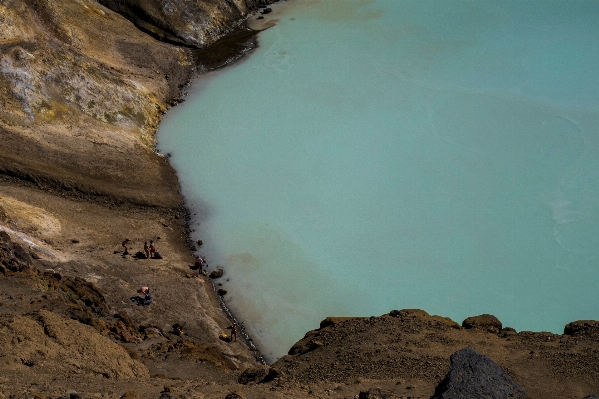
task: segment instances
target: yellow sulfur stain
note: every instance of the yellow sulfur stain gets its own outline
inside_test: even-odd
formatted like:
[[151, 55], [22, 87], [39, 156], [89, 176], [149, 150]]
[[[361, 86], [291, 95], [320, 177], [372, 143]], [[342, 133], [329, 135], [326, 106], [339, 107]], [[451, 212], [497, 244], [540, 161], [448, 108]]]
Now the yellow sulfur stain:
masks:
[[11, 197], [5, 196], [0, 196], [0, 215], [4, 216], [0, 223], [10, 223], [11, 228], [30, 233], [44, 237], [54, 236], [60, 234], [61, 229], [61, 225], [58, 219], [50, 215], [48, 211], [25, 203]]

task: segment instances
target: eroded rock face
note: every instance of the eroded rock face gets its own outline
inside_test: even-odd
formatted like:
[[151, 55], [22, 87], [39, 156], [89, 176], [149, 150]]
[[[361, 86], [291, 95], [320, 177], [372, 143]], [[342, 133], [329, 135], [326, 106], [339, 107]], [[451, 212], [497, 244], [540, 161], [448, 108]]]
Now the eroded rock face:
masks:
[[141, 29], [164, 41], [189, 45], [201, 48], [213, 43], [218, 39], [229, 32], [233, 26], [259, 7], [272, 3], [277, 0], [234, 0], [230, 1], [210, 0], [99, 0], [105, 6], [123, 15], [134, 23]]
[[6, 273], [7, 271], [18, 272], [28, 269], [30, 267], [32, 260], [28, 252], [22, 248], [19, 244], [12, 242], [8, 234], [4, 231], [0, 231], [0, 273]]
[[[31, 182], [44, 189], [59, 189], [89, 196], [108, 195], [140, 202], [168, 206], [181, 202], [172, 175], [153, 153], [155, 129], [172, 98], [180, 95], [181, 89], [189, 80], [194, 68], [190, 50], [159, 42], [139, 30], [126, 19], [92, 0], [70, 1], [37, 1], [14, 0], [0, 4], [0, 111], [0, 173]], [[150, 180], [161, 195], [140, 195], [137, 187]], [[131, 171], [136, 167], [145, 170], [143, 179]]]
[[34, 314], [25, 316], [13, 315], [4, 315], [0, 317], [0, 346], [3, 350], [1, 355], [5, 360], [0, 368], [15, 370], [32, 368], [38, 373], [86, 373], [103, 375], [107, 378], [124, 379], [150, 376], [147, 368], [142, 364], [130, 358], [126, 350], [100, 334], [91, 327], [82, 324], [76, 321], [66, 319], [53, 312], [42, 310]]
[[500, 367], [489, 358], [479, 354], [471, 348], [466, 348], [454, 353], [450, 358], [451, 362], [450, 369], [446, 377], [438, 386], [432, 399], [453, 399], [468, 398], [491, 399], [506, 399], [510, 398], [519, 399], [524, 399], [526, 395], [525, 391], [518, 385], [507, 375], [503, 371]]

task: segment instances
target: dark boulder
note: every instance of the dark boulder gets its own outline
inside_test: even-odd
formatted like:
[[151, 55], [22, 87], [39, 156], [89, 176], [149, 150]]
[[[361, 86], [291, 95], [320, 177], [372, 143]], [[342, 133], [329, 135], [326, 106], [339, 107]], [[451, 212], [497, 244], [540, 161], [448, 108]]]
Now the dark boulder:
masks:
[[599, 399], [599, 395], [595, 394], [590, 394], [592, 395], [589, 395], [583, 398], [584, 399]]
[[579, 320], [567, 324], [564, 329], [564, 334], [572, 336], [575, 335], [583, 335], [587, 336], [591, 338], [599, 338], [599, 321], [591, 320]]
[[223, 269], [216, 269], [210, 273], [209, 277], [212, 279], [218, 278], [222, 277], [224, 273]]
[[503, 372], [501, 368], [489, 358], [479, 354], [471, 348], [466, 348], [454, 353], [450, 359], [451, 363], [449, 372], [442, 382], [437, 387], [433, 399], [457, 399], [466, 398], [489, 399], [523, 399], [527, 397], [525, 391]]
[[238, 382], [245, 385], [251, 383], [265, 383], [270, 381], [280, 376], [280, 372], [274, 368], [263, 365], [265, 366], [260, 366], [248, 368], [242, 373], [238, 379]]
[[390, 396], [388, 394], [381, 392], [380, 388], [373, 388], [366, 391], [361, 391], [359, 394], [359, 399], [386, 399]]
[[498, 332], [502, 330], [502, 324], [498, 318], [492, 315], [488, 314], [481, 314], [483, 315], [469, 317], [462, 322], [462, 327], [467, 329], [480, 328], [488, 330], [494, 332]]
[[238, 391], [234, 391], [236, 392], [229, 393], [225, 398], [226, 399], [246, 399], [246, 396], [242, 393]]

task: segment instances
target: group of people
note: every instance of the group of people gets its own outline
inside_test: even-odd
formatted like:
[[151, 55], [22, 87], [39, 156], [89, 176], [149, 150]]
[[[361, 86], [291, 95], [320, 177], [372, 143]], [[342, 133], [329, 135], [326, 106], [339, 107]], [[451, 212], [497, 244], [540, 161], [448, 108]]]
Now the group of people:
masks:
[[[153, 240], [150, 240], [148, 245], [148, 241], [144, 242], [143, 254], [144, 254], [146, 259], [154, 258], [155, 259], [162, 259], [161, 254], [156, 250], [156, 246]], [[129, 245], [132, 241], [126, 238], [122, 243], [122, 247], [124, 248], [123, 255], [128, 255]], [[140, 255], [142, 258], [144, 257]]]
[[[152, 298], [149, 287], [144, 287], [138, 288], [137, 293], [142, 295], [133, 297], [130, 300], [141, 306], [149, 306], [152, 302]], [[148, 258], [162, 259], [161, 255], [157, 252], [155, 243], [152, 239], [148, 242], [144, 242], [144, 249], [145, 257]], [[219, 338], [228, 342], [236, 342], [237, 338], [237, 329], [235, 324], [233, 324], [227, 328], [231, 331], [228, 336], [225, 334], [221, 334]], [[203, 268], [206, 264], [204, 259], [200, 256], [197, 256], [195, 262], [195, 267], [198, 271], [200, 275], [205, 274]], [[180, 335], [184, 334], [183, 329], [184, 325], [177, 323], [173, 326], [173, 333]], [[126, 239], [121, 243], [124, 250], [123, 255], [128, 255], [129, 245], [132, 240]], [[200, 246], [202, 241], [197, 241]]]

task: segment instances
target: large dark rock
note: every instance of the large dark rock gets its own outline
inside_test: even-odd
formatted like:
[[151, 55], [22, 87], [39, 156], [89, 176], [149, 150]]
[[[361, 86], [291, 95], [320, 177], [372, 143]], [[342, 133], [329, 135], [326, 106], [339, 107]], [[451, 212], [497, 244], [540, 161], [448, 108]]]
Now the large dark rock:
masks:
[[100, 0], [100, 3], [127, 18], [144, 31], [161, 40], [201, 48], [213, 43], [221, 37], [230, 32], [237, 23], [262, 6], [273, 3], [275, 0], [248, 0], [234, 1], [212, 0], [179, 0], [175, 1], [155, 0]]
[[599, 338], [599, 321], [591, 320], [579, 320], [567, 324], [564, 329], [564, 334], [572, 336], [573, 335], [584, 335], [588, 336], [592, 338]]
[[493, 331], [498, 332], [502, 330], [502, 324], [500, 320], [496, 317], [492, 315], [488, 314], [481, 314], [483, 315], [469, 317], [462, 322], [462, 327], [467, 329], [478, 328], [482, 328]]
[[247, 369], [242, 373], [238, 379], [238, 382], [245, 385], [251, 383], [265, 383], [270, 381], [280, 376], [280, 372], [275, 369], [268, 366], [260, 366], [256, 367], [252, 367]]
[[246, 397], [242, 392], [236, 391], [228, 394], [225, 398], [226, 399], [246, 399]]
[[503, 372], [501, 368], [489, 358], [479, 354], [471, 348], [466, 348], [454, 353], [450, 358], [451, 363], [449, 372], [442, 382], [437, 386], [433, 399], [462, 399], [466, 398], [489, 399], [523, 399], [527, 397], [525, 391]]
[[366, 391], [361, 391], [359, 394], [358, 398], [361, 399], [386, 399], [388, 398], [388, 394], [384, 393], [378, 388], [373, 388]]
[[223, 269], [216, 269], [210, 273], [209, 277], [212, 279], [218, 278], [222, 277], [224, 273]]

